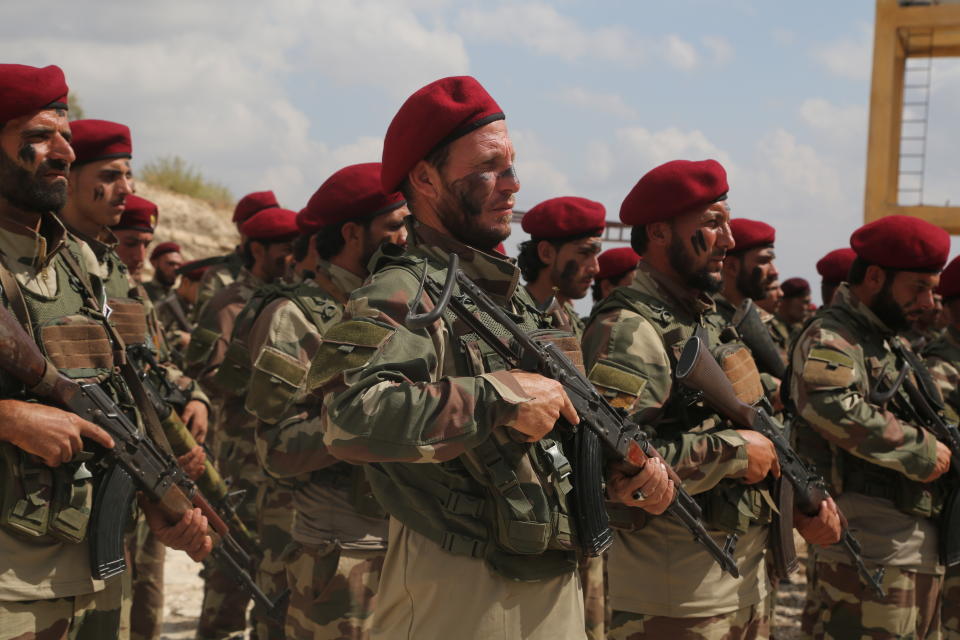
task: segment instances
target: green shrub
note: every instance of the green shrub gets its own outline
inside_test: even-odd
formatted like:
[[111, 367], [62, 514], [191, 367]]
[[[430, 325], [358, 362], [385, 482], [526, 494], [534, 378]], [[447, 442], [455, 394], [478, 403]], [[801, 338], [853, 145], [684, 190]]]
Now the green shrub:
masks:
[[179, 156], [165, 156], [154, 160], [146, 164], [137, 172], [142, 180], [152, 185], [205, 201], [216, 207], [232, 208], [234, 200], [232, 195], [227, 187], [219, 183], [206, 179], [199, 170], [191, 166]]

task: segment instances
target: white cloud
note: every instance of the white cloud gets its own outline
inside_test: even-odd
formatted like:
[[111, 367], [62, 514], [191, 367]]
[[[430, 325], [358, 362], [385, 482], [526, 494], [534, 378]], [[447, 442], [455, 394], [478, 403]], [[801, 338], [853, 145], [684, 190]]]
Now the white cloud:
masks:
[[565, 172], [556, 165], [557, 154], [541, 138], [535, 131], [527, 129], [510, 129], [510, 135], [517, 153], [517, 171], [522, 186], [517, 195], [517, 208], [523, 210], [527, 209], [548, 198], [566, 195], [578, 195]]
[[732, 60], [734, 56], [734, 49], [732, 44], [725, 38], [721, 36], [706, 36], [702, 38], [703, 46], [708, 50], [711, 63], [718, 65], [722, 65], [726, 64]]
[[834, 142], [849, 142], [855, 140], [860, 147], [864, 142], [867, 127], [868, 115], [866, 107], [861, 105], [850, 105], [842, 106], [836, 105], [823, 98], [810, 98], [803, 101], [799, 109], [800, 115], [805, 124], [813, 129], [826, 135], [828, 140]]
[[857, 80], [864, 80], [869, 79], [871, 72], [872, 49], [873, 45], [872, 29], [869, 25], [861, 24], [857, 31], [857, 35], [826, 44], [816, 44], [812, 49], [812, 55], [818, 61], [830, 72], [841, 77]]
[[588, 110], [595, 113], [600, 113], [615, 116], [619, 118], [631, 119], [638, 117], [638, 111], [631, 105], [627, 103], [621, 95], [614, 93], [604, 93], [586, 89], [582, 87], [570, 87], [558, 92], [557, 97], [565, 103]]
[[664, 40], [664, 57], [668, 63], [682, 70], [690, 70], [696, 67], [700, 61], [695, 46], [674, 34], [670, 34]]

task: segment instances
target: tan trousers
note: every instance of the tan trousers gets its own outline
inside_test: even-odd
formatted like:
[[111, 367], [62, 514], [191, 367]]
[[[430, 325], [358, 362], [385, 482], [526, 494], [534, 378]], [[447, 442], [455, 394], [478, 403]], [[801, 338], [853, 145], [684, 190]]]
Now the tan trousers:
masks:
[[529, 583], [513, 581], [496, 574], [481, 560], [447, 553], [434, 543], [391, 518], [387, 554], [384, 562], [371, 640], [422, 640], [426, 639], [485, 640], [585, 640], [583, 600], [578, 577], [574, 571], [560, 577]]
[[0, 640], [96, 640], [116, 638], [119, 632], [122, 592], [121, 577], [117, 576], [107, 581], [104, 589], [98, 592], [70, 597], [14, 602], [0, 602]]

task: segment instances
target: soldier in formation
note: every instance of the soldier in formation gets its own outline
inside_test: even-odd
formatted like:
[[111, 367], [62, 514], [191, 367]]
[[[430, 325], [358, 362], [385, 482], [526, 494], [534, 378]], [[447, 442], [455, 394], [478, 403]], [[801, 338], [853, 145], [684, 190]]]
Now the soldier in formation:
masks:
[[172, 291], [177, 281], [178, 271], [183, 264], [183, 259], [180, 245], [174, 242], [169, 241], [159, 243], [151, 250], [149, 260], [155, 272], [152, 280], [142, 283], [152, 302], [157, 303]]

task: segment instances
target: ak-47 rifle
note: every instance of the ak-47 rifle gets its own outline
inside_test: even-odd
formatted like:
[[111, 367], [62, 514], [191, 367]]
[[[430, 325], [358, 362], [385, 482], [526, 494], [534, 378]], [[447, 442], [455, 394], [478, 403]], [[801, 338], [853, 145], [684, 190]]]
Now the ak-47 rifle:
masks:
[[760, 317], [755, 304], [750, 298], [746, 298], [738, 308], [732, 322], [743, 341], [749, 348], [761, 371], [772, 375], [781, 381], [786, 376], [786, 363], [779, 350], [769, 333], [768, 329]]
[[[941, 415], [944, 407], [937, 389], [925, 366], [913, 351], [904, 347], [898, 338], [888, 340], [891, 349], [904, 363], [893, 384], [886, 390], [874, 390], [870, 395], [870, 402], [880, 405], [898, 397], [898, 391], [902, 386], [909, 402], [899, 402], [898, 406], [910, 413], [916, 422], [949, 448], [951, 455], [951, 470], [955, 479], [960, 481], [960, 430], [956, 424], [946, 422]], [[940, 549], [943, 562], [948, 566], [960, 564], [960, 509], [960, 490], [954, 488], [948, 499], [941, 516], [940, 531]], [[908, 375], [912, 370], [919, 386]]]
[[[598, 556], [613, 542], [602, 494], [603, 472], [603, 451], [631, 474], [639, 473], [651, 458], [663, 459], [639, 428], [602, 397], [585, 376], [555, 344], [530, 336], [498, 305], [460, 269], [458, 255], [450, 253], [447, 277], [443, 286], [430, 278], [425, 270], [420, 289], [405, 321], [408, 327], [418, 330], [437, 321], [448, 308], [511, 367], [538, 373], [561, 383], [581, 419], [576, 432], [578, 443], [574, 468], [574, 500], [576, 507], [577, 540], [584, 554]], [[723, 547], [711, 537], [702, 523], [700, 507], [682, 487], [682, 482], [673, 469], [663, 461], [675, 486], [675, 497], [667, 511], [680, 520], [697, 541], [702, 544], [724, 570], [734, 577], [739, 577], [739, 569], [731, 553], [736, 537], [730, 536]], [[509, 347], [466, 306], [467, 299], [512, 336], [514, 348]], [[431, 311], [416, 315], [413, 310], [425, 289], [435, 299], [435, 306]], [[454, 295], [456, 285], [463, 294]]]
[[[199, 444], [179, 416], [187, 402], [186, 395], [164, 375], [164, 370], [148, 347], [142, 344], [127, 345], [127, 352], [140, 378], [146, 395], [159, 417], [161, 426], [174, 454], [179, 457], [193, 450]], [[195, 481], [201, 493], [222, 516], [237, 539], [249, 554], [256, 557], [262, 554], [262, 549], [257, 539], [244, 524], [236, 510], [237, 505], [243, 498], [245, 491], [232, 492], [215, 467], [209, 449], [203, 446], [207, 456], [202, 473]], [[165, 390], [162, 394], [158, 388], [158, 383]]]
[[[113, 438], [116, 447], [108, 450], [98, 448], [96, 455], [84, 452], [83, 457], [108, 470], [121, 472], [109, 474], [97, 491], [97, 496], [110, 495], [110, 485], [130, 487], [130, 478], [139, 491], [156, 505], [170, 524], [176, 524], [188, 510], [198, 507], [208, 521], [208, 532], [213, 542], [212, 554], [271, 615], [279, 618], [284, 614], [286, 593], [273, 601], [259, 588], [249, 573], [250, 559], [219, 514], [182, 472], [177, 461], [138, 429], [98, 384], [73, 381], [61, 374], [44, 357], [37, 346], [10, 311], [0, 305], [0, 369], [21, 382], [32, 393], [53, 402], [102, 428]], [[116, 499], [99, 511], [101, 517], [93, 519], [90, 532], [91, 548], [109, 548], [102, 557], [115, 558], [107, 563], [92, 562], [92, 574], [101, 579], [123, 571], [125, 565], [122, 559], [124, 516], [133, 497], [128, 489], [112, 494]], [[108, 523], [104, 517], [112, 513], [116, 515]]]
[[[782, 475], [793, 487], [795, 505], [800, 512], [808, 516], [815, 516], [819, 511], [821, 503], [829, 496], [825, 482], [821, 476], [802, 461], [783, 435], [783, 427], [762, 408], [756, 408], [741, 401], [737, 396], [731, 383], [716, 360], [698, 336], [693, 336], [685, 343], [677, 366], [676, 377], [683, 384], [700, 393], [708, 404], [739, 426], [749, 428], [767, 437], [775, 447]], [[856, 567], [862, 579], [873, 588], [880, 597], [884, 597], [882, 581], [885, 570], [881, 565], [873, 575], [868, 570], [861, 555], [862, 547], [850, 532], [845, 519], [841, 513], [843, 529], [839, 543]]]

